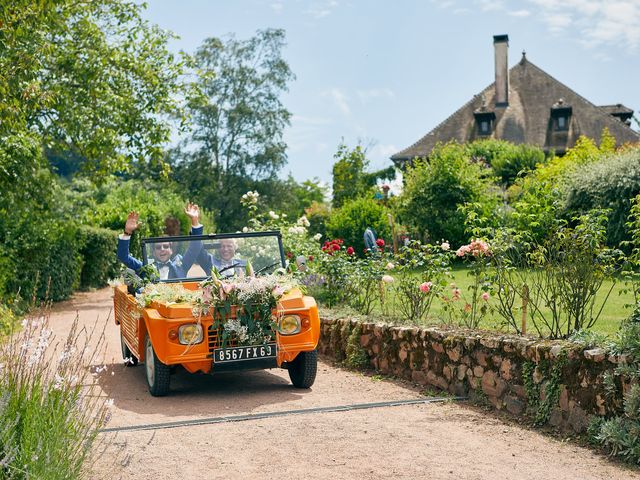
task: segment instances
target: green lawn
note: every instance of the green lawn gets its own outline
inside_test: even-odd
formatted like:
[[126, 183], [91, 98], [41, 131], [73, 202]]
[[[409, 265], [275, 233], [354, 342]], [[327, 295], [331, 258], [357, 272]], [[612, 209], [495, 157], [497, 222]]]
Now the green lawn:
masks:
[[[617, 331], [621, 321], [630, 315], [630, 310], [624, 306], [633, 303], [633, 297], [631, 292], [621, 293], [625, 288], [624, 281], [616, 281], [613, 290], [608, 299], [596, 324], [592, 327], [591, 331], [610, 336]], [[468, 269], [461, 268], [453, 271], [453, 277], [451, 281], [462, 290], [462, 295], [469, 297], [470, 293], [468, 289], [473, 282], [472, 277], [468, 275]], [[482, 321], [479, 328], [491, 330], [509, 331], [502, 318], [495, 311], [488, 314]], [[420, 324], [438, 324], [444, 322], [447, 316], [443, 308], [443, 303], [437, 298], [433, 303], [428, 318]], [[397, 301], [390, 294], [387, 299], [387, 304], [383, 312], [378, 304], [375, 309], [374, 316], [383, 316], [385, 312], [388, 314], [398, 310], [393, 304]], [[609, 280], [604, 283], [597, 296], [597, 310], [601, 304], [614, 280]], [[528, 332], [535, 335], [536, 332], [529, 319]], [[491, 298], [488, 304], [493, 305], [498, 300]], [[399, 323], [407, 323], [397, 318], [393, 320]]]

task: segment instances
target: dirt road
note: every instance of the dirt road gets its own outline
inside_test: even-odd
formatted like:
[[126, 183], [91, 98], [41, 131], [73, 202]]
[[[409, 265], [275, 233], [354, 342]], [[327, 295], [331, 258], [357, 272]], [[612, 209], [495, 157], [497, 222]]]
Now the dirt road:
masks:
[[[134, 479], [259, 479], [274, 478], [297, 479], [539, 479], [640, 479], [640, 472], [624, 468], [587, 449], [553, 439], [482, 413], [461, 403], [432, 403], [348, 411], [315, 413], [146, 431], [133, 431], [101, 435], [111, 441], [93, 467], [93, 478]], [[120, 359], [119, 334], [111, 316], [106, 329], [107, 347], [104, 361], [109, 370], [98, 377], [103, 393], [114, 400], [113, 414], [108, 428], [205, 418], [274, 412], [375, 402], [424, 398], [417, 389], [338, 369], [325, 362], [320, 363], [317, 381], [310, 391], [301, 391], [291, 387], [286, 371], [267, 371], [201, 376], [178, 373], [173, 377], [171, 396], [153, 399], [147, 392], [143, 366], [125, 369]], [[89, 325], [107, 320], [112, 303], [110, 289], [76, 295], [73, 300], [55, 305], [50, 323], [56, 335], [64, 336], [77, 312], [82, 323]]]

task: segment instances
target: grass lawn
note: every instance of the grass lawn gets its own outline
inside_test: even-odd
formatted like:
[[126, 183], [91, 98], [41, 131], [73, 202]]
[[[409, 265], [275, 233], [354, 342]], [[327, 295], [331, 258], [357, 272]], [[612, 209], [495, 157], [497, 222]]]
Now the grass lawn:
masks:
[[[631, 312], [625, 305], [634, 303], [631, 292], [622, 293], [626, 284], [622, 281], [616, 281], [613, 289], [603, 309], [599, 319], [591, 329], [591, 331], [610, 336], [614, 335], [623, 319], [627, 318]], [[468, 269], [458, 268], [453, 271], [451, 282], [455, 283], [457, 287], [461, 289], [463, 298], [470, 296], [469, 288], [474, 281], [468, 274]], [[442, 324], [448, 317], [444, 310], [442, 301], [434, 299], [428, 318], [422, 321], [420, 325]], [[493, 311], [485, 316], [480, 324], [480, 328], [488, 330], [511, 331], [497, 312]], [[373, 313], [374, 317], [387, 317], [398, 311], [394, 305], [397, 300], [389, 294], [384, 311], [377, 304]], [[614, 280], [606, 280], [598, 294], [595, 310], [598, 310]], [[527, 328], [529, 333], [536, 335], [536, 331], [529, 318]], [[404, 324], [408, 323], [399, 318], [389, 318], [390, 321]], [[492, 305], [498, 300], [491, 298], [488, 303]], [[515, 318], [521, 318], [519, 309]]]

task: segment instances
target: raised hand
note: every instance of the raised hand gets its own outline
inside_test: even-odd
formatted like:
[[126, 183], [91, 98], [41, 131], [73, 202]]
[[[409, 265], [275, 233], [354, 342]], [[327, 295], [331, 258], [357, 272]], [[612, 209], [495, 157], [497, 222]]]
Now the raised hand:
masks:
[[192, 225], [193, 226], [198, 226], [200, 223], [199, 219], [200, 213], [199, 206], [196, 204], [190, 202], [186, 204], [185, 210], [185, 214], [190, 217]]
[[136, 211], [131, 211], [128, 215], [125, 225], [124, 230], [125, 235], [132, 235], [134, 231], [138, 228], [140, 224], [139, 219], [139, 215]]

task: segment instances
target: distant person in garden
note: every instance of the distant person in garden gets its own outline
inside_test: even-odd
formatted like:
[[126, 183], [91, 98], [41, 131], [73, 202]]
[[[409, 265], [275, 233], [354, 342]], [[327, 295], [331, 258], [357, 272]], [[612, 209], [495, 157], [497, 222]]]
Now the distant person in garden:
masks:
[[376, 232], [371, 227], [367, 227], [364, 233], [364, 240], [365, 248], [370, 251], [374, 252], [378, 251], [378, 247], [377, 243]]
[[[194, 248], [189, 248], [184, 256], [178, 254], [174, 256], [171, 242], [154, 243], [152, 247], [153, 264], [157, 267], [161, 280], [181, 278], [186, 278], [187, 273], [193, 264], [200, 250]], [[138, 212], [132, 211], [129, 214], [125, 224], [124, 231], [119, 237], [117, 253], [118, 259], [127, 267], [134, 270], [137, 275], [143, 266], [143, 262], [130, 255], [129, 250], [129, 245], [131, 236], [140, 225]], [[185, 213], [191, 220], [191, 235], [201, 235], [203, 231], [203, 225], [201, 225], [199, 220], [200, 212], [197, 204], [188, 203], [185, 209]]]
[[221, 239], [220, 241], [217, 255], [210, 254], [203, 250], [198, 256], [197, 261], [206, 272], [212, 272], [214, 266], [223, 277], [232, 276], [238, 274], [242, 274], [246, 267], [246, 261], [241, 259], [235, 258], [237, 247], [236, 239]]

